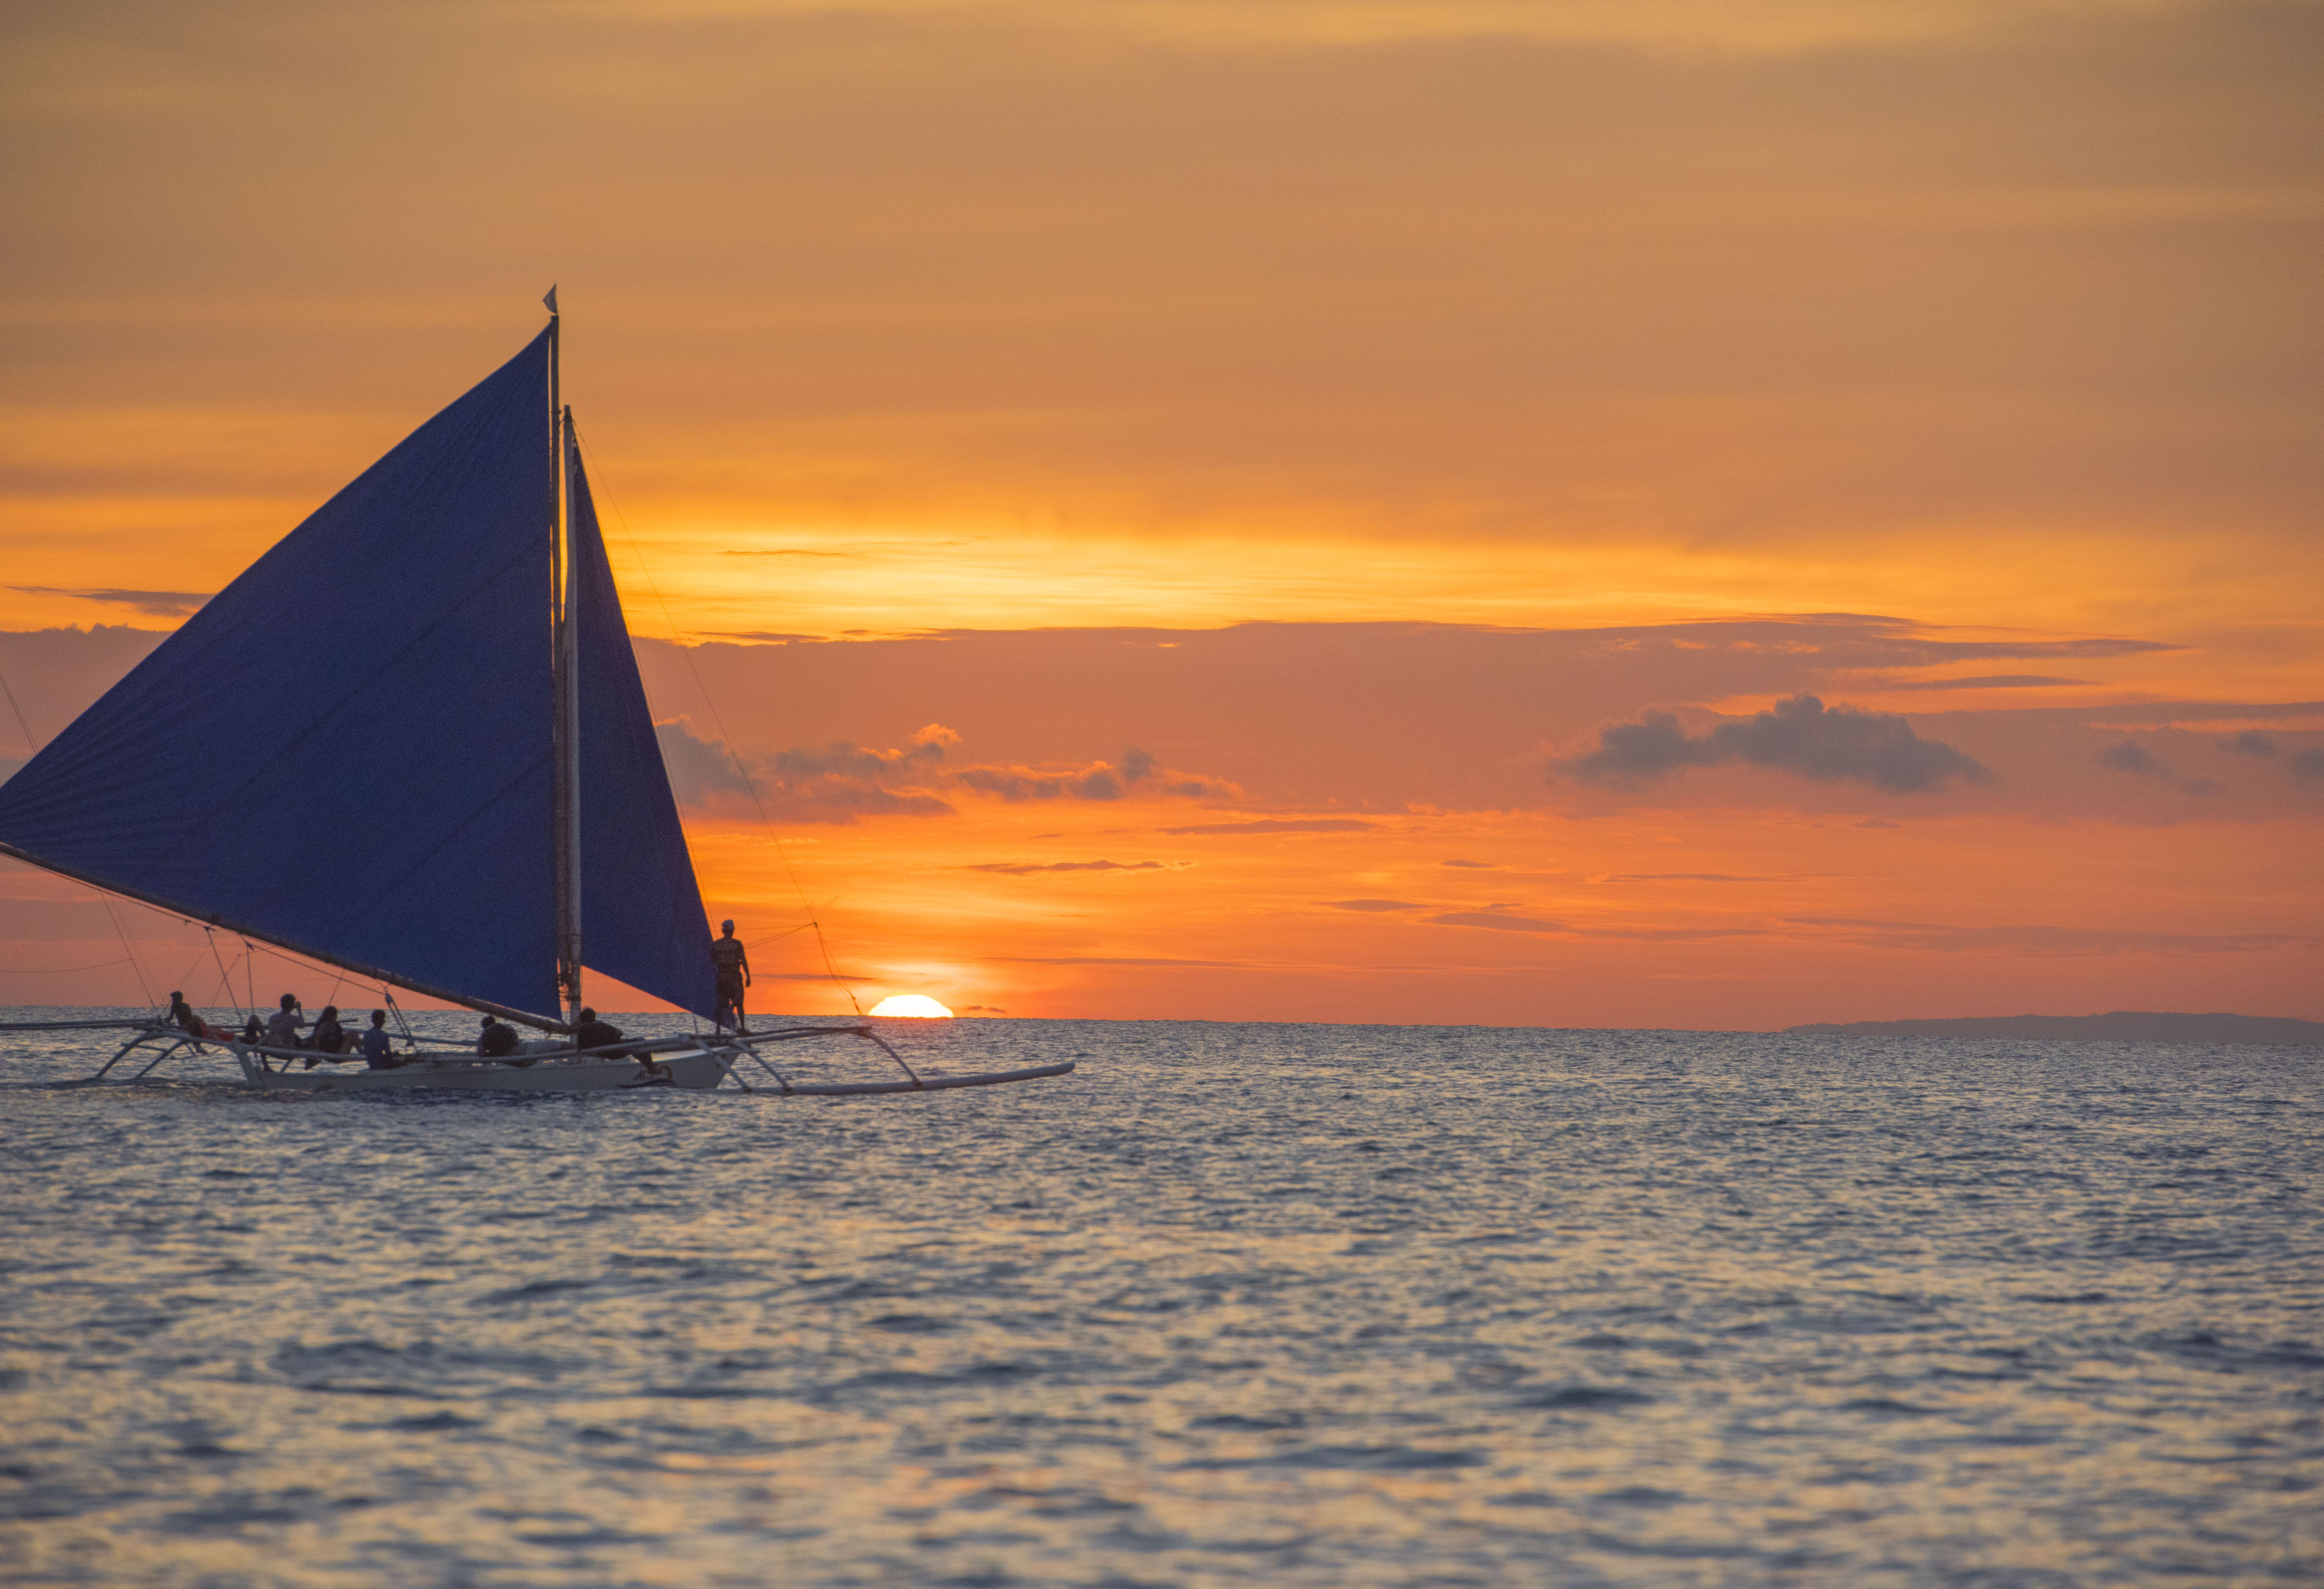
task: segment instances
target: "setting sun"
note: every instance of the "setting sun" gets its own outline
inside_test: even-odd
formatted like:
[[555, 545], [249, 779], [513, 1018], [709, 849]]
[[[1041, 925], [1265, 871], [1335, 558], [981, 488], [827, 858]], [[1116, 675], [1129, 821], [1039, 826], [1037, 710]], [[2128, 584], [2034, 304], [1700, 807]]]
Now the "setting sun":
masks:
[[924, 1018], [951, 1017], [954, 1012], [933, 998], [918, 995], [899, 995], [885, 998], [870, 1012], [873, 1016], [897, 1016]]

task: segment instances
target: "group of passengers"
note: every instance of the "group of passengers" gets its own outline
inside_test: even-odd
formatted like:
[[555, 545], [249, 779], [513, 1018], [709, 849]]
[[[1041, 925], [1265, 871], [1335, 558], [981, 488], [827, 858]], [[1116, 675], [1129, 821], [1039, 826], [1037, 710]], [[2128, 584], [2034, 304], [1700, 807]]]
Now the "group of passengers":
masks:
[[[296, 1052], [309, 1070], [321, 1062], [360, 1055], [372, 1070], [397, 1069], [405, 1061], [392, 1054], [384, 1009], [371, 1011], [370, 1026], [358, 1036], [345, 1030], [337, 1006], [327, 1006], [309, 1027], [300, 1003], [293, 994], [282, 994], [278, 1010], [263, 1022], [254, 1014], [239, 1034], [211, 1026], [184, 999], [181, 992], [172, 992], [170, 1019], [194, 1037], [217, 1042], [238, 1040], [253, 1047]], [[517, 1028], [485, 1014], [474, 1051], [481, 1058], [507, 1058], [517, 1053], [521, 1042]], [[622, 1030], [599, 1018], [594, 1008], [584, 1007], [574, 1034], [573, 1048], [581, 1051], [604, 1050], [622, 1042]]]
[[337, 1006], [327, 1006], [307, 1033], [303, 1007], [294, 994], [282, 994], [278, 1010], [263, 1022], [253, 1014], [239, 1034], [228, 1033], [205, 1023], [179, 993], [171, 993], [171, 1020], [195, 1036], [222, 1042], [236, 1039], [250, 1046], [281, 1051], [298, 1051], [309, 1070], [323, 1061], [361, 1056], [371, 1069], [393, 1069], [401, 1062], [392, 1055], [384, 1008], [371, 1011], [369, 1028], [358, 1035], [345, 1030]]
[[[357, 1037], [343, 1028], [337, 1006], [327, 1006], [308, 1033], [302, 1006], [293, 994], [282, 994], [278, 1010], [263, 1022], [254, 1013], [239, 1034], [210, 1025], [185, 1000], [181, 992], [172, 992], [169, 1020], [197, 1039], [223, 1042], [237, 1040], [252, 1047], [298, 1054], [309, 1070], [322, 1061], [361, 1054], [370, 1069], [396, 1069], [407, 1061], [392, 1054], [384, 1009], [371, 1011], [369, 1028]], [[711, 949], [718, 998], [716, 1024], [724, 1028], [730, 1017], [738, 1032], [748, 1033], [743, 1004], [750, 974], [744, 946], [735, 937], [735, 923], [728, 919]], [[601, 1019], [593, 1008], [583, 1007], [572, 1034], [572, 1051], [608, 1059], [630, 1056], [621, 1029]], [[516, 1028], [486, 1013], [473, 1051], [477, 1056], [521, 1065], [535, 1062], [533, 1056], [517, 1057], [521, 1041]]]
[[[574, 1029], [571, 1046], [574, 1051], [600, 1051], [622, 1042], [624, 1034], [620, 1028], [600, 1018], [594, 1008], [584, 1006], [578, 1013], [578, 1023]], [[521, 1042], [516, 1028], [486, 1013], [483, 1017], [475, 1052], [482, 1058], [505, 1058], [516, 1053]]]

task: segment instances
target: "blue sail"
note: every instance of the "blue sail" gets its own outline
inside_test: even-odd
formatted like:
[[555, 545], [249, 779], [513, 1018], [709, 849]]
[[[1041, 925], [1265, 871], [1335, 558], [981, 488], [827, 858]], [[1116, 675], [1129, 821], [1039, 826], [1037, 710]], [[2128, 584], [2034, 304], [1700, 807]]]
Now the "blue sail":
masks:
[[553, 486], [549, 332], [398, 445], [259, 559], [0, 788], [0, 840], [28, 859], [172, 909], [423, 988], [535, 1013], [558, 1010], [552, 840], [550, 592]]
[[568, 452], [569, 512], [579, 701], [581, 913], [585, 965], [708, 1019], [715, 1015], [715, 985], [706, 914], [577, 449]]

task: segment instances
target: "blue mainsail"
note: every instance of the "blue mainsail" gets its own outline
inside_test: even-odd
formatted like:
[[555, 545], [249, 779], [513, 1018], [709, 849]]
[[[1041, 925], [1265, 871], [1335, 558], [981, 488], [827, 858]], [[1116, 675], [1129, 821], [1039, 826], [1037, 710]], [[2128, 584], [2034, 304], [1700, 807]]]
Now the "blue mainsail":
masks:
[[554, 464], [549, 392], [550, 331], [402, 442], [258, 560], [0, 788], [0, 840], [36, 863], [345, 965], [375, 969], [416, 987], [551, 1016], [558, 1010], [552, 840], [550, 592]]
[[706, 918], [577, 449], [567, 450], [568, 508], [579, 693], [579, 821], [585, 964], [707, 1019], [715, 1015], [715, 984]]

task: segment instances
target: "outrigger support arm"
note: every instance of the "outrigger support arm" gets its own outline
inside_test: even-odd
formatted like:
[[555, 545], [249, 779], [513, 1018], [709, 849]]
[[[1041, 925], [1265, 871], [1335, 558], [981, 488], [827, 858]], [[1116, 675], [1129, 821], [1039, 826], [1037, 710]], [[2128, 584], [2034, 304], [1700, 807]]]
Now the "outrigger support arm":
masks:
[[725, 1038], [724, 1042], [736, 1046], [746, 1046], [762, 1042], [778, 1042], [818, 1035], [847, 1033], [865, 1038], [880, 1046], [901, 1069], [916, 1088], [925, 1088], [925, 1083], [898, 1052], [868, 1024], [849, 1024], [835, 1026], [807, 1026], [784, 1028], [767, 1033], [744, 1034]]
[[126, 1030], [143, 1030], [161, 1023], [150, 1020], [113, 1020], [45, 1022], [0, 1023], [0, 1033], [46, 1031], [116, 1029]]
[[919, 1077], [894, 1049], [868, 1026], [858, 1029], [861, 1034], [876, 1043], [902, 1069], [916, 1088], [923, 1088], [924, 1084]]

